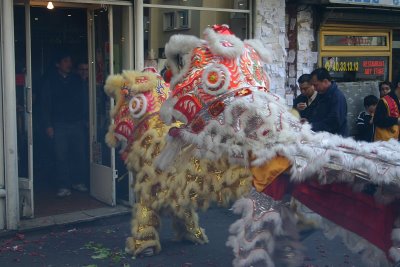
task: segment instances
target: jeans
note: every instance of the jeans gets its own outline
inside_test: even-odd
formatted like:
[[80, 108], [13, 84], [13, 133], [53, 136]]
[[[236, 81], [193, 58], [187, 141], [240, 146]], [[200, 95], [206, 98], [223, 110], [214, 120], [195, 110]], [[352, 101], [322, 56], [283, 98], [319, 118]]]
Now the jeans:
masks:
[[83, 122], [72, 122], [68, 123], [55, 123], [54, 128], [54, 144], [56, 163], [56, 181], [59, 188], [70, 188], [72, 184], [76, 184], [85, 183], [86, 178], [85, 175], [85, 161], [86, 163], [85, 154], [85, 131]]

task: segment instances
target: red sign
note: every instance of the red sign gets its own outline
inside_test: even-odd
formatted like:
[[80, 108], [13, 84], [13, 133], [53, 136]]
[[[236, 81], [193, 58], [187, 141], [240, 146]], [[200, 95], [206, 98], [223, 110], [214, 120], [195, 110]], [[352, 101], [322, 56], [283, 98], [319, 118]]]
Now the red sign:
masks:
[[362, 37], [345, 37], [341, 39], [340, 40], [339, 42], [343, 45], [348, 45], [361, 46], [359, 45], [367, 46], [371, 46], [372, 42], [372, 40], [371, 39], [367, 39]]
[[364, 74], [367, 75], [384, 75], [385, 73], [385, 61], [381, 60], [376, 60], [374, 61], [364, 61], [363, 60], [362, 65], [364, 69]]
[[341, 56], [337, 57], [334, 56], [330, 57], [322, 57], [323, 66], [330, 72], [332, 77], [337, 81], [374, 80], [383, 80], [388, 79], [389, 67], [389, 58], [384, 56], [355, 56], [343, 57]]

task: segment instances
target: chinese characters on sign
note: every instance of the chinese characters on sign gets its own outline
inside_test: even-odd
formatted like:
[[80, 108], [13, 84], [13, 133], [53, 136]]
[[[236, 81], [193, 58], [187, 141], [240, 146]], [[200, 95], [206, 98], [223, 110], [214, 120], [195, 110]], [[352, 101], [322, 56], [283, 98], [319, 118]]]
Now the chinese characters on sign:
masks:
[[359, 57], [322, 57], [322, 64], [331, 74], [337, 81], [344, 81], [351, 82], [349, 81], [368, 80], [384, 80], [388, 78], [388, 57], [380, 56], [363, 56]]
[[374, 46], [383, 47], [387, 45], [387, 40], [386, 36], [382, 35], [383, 36], [367, 36], [345, 35], [325, 35], [324, 38], [324, 45], [327, 46], [341, 46], [339, 47], [346, 46]]

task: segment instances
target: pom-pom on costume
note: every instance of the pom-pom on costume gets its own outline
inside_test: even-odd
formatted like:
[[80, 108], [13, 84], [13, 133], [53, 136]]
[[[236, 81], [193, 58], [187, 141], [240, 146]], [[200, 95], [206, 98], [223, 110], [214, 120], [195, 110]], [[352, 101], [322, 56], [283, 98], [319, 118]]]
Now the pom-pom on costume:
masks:
[[[296, 229], [293, 222], [295, 215], [287, 210], [281, 201], [284, 194], [290, 193], [295, 197], [300, 219], [309, 220], [321, 228], [330, 228], [330, 236], [341, 235], [351, 249], [362, 255], [368, 266], [386, 266], [400, 259], [399, 236], [399, 224], [395, 219], [398, 213], [392, 202], [399, 196], [400, 176], [400, 144], [396, 141], [368, 144], [325, 133], [313, 133], [308, 124], [301, 124], [298, 118], [293, 115], [279, 96], [269, 92], [270, 79], [262, 66], [270, 60], [267, 51], [258, 40], [241, 41], [224, 26], [215, 26], [204, 31], [204, 40], [193, 36], [173, 35], [166, 46], [165, 51], [173, 76], [171, 82], [171, 94], [161, 108], [161, 117], [167, 123], [178, 121], [185, 123], [168, 137], [168, 143], [157, 160], [157, 166], [163, 169], [172, 164], [174, 152], [187, 147], [196, 147], [190, 151], [197, 157], [215, 160], [227, 157], [230, 163], [249, 167], [253, 175], [254, 189], [246, 196], [236, 202], [233, 209], [243, 217], [231, 226], [231, 236], [227, 244], [232, 247], [235, 255], [234, 266], [297, 266], [301, 264], [301, 250], [296, 238]], [[368, 187], [372, 187], [371, 192], [366, 192]]]
[[[227, 161], [221, 160], [214, 162], [207, 160], [200, 160], [192, 155], [188, 149], [179, 152], [176, 165], [167, 167], [164, 171], [158, 170], [153, 163], [160, 152], [164, 147], [170, 126], [166, 126], [160, 119], [159, 110], [162, 103], [167, 99], [169, 91], [168, 85], [153, 69], [148, 69], [144, 72], [125, 71], [120, 75], [113, 75], [108, 77], [105, 88], [108, 95], [116, 99], [116, 104], [110, 115], [115, 122], [110, 126], [106, 139], [109, 146], [114, 147], [121, 146], [120, 153], [126, 164], [128, 169], [136, 173], [134, 188], [136, 202], [133, 208], [132, 236], [127, 239], [126, 250], [135, 255], [151, 255], [159, 252], [161, 248], [158, 231], [161, 214], [170, 214], [173, 219], [173, 225], [177, 239], [184, 239], [201, 244], [208, 242], [207, 236], [199, 225], [196, 208], [208, 209], [210, 202], [214, 201], [222, 205], [227, 205], [231, 200], [235, 200], [249, 190], [251, 183], [251, 176], [249, 170], [241, 167], [230, 166]], [[174, 123], [173, 127], [179, 127], [179, 123]]]

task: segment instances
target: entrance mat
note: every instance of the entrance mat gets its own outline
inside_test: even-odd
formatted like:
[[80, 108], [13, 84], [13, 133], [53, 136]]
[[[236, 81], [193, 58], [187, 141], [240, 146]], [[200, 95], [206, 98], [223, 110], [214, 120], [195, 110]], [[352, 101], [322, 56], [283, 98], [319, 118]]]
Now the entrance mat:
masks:
[[107, 207], [107, 205], [100, 202], [95, 199], [88, 194], [90, 193], [84, 193], [73, 190], [71, 195], [66, 197], [61, 198], [56, 196], [56, 192], [53, 188], [49, 187], [39, 187], [35, 192], [34, 196], [35, 212], [35, 218], [63, 214], [73, 212], [99, 208], [103, 207]]

